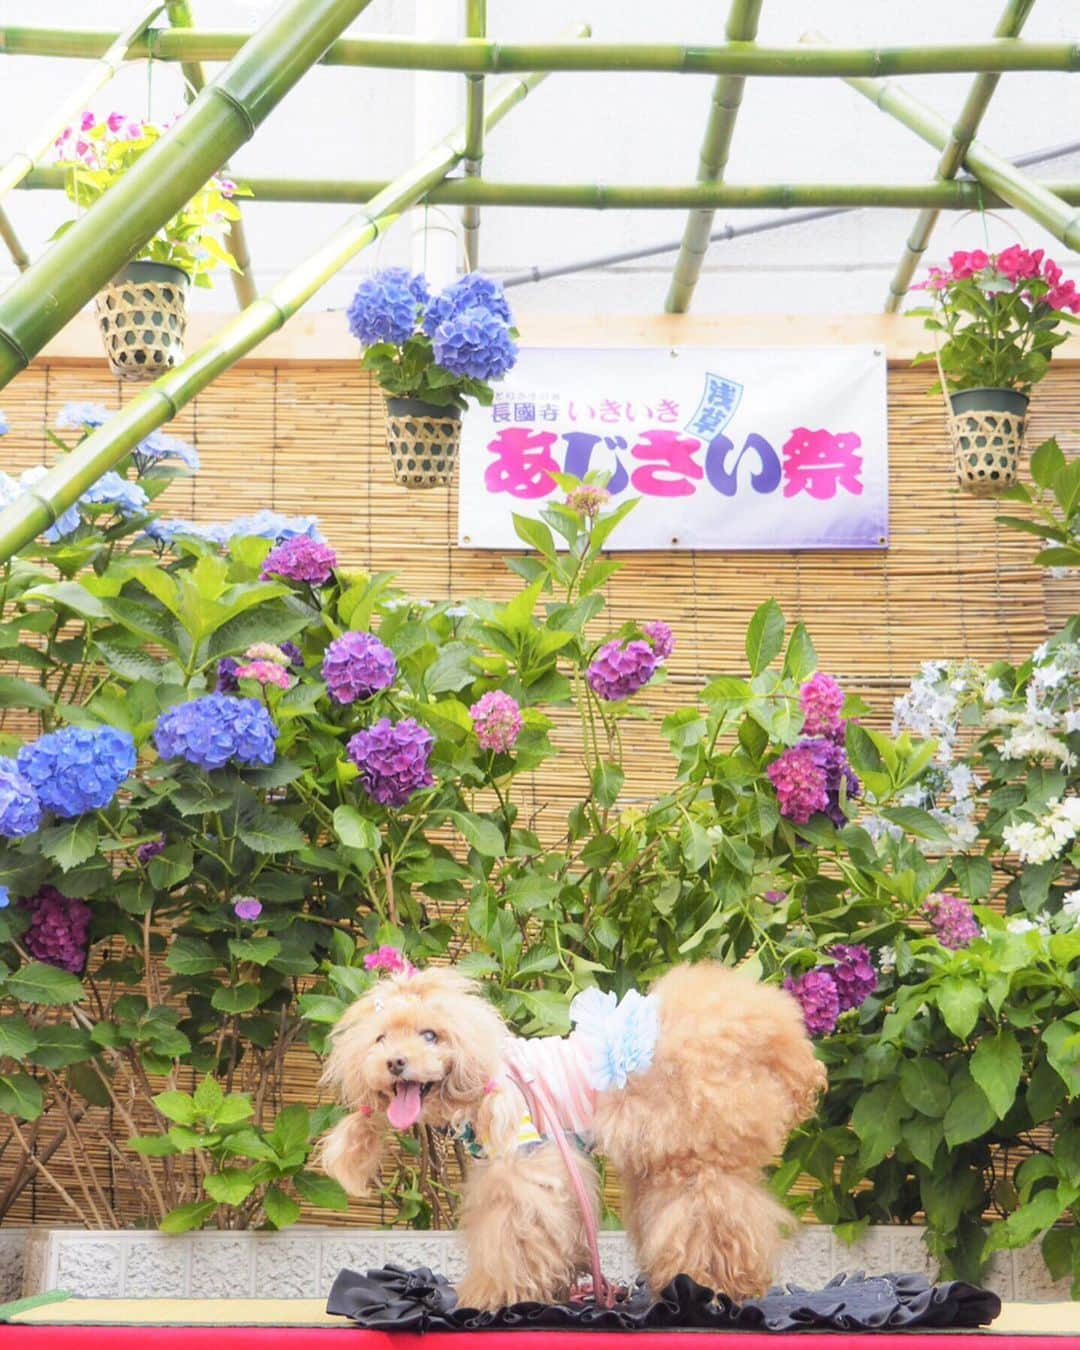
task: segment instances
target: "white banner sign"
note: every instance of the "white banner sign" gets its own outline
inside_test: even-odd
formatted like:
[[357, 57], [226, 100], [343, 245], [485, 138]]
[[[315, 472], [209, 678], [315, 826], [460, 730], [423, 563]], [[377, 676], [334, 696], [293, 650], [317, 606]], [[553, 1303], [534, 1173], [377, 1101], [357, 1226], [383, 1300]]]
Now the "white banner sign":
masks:
[[887, 546], [888, 506], [885, 356], [878, 348], [852, 346], [823, 348], [525, 349], [489, 408], [471, 408], [464, 418], [459, 501], [459, 545], [503, 550], [522, 547], [513, 528], [512, 513], [538, 516], [546, 503], [564, 500], [551, 472], [583, 477], [588, 471], [606, 470], [613, 499], [643, 498], [612, 538], [615, 550], [734, 550], [875, 549]]

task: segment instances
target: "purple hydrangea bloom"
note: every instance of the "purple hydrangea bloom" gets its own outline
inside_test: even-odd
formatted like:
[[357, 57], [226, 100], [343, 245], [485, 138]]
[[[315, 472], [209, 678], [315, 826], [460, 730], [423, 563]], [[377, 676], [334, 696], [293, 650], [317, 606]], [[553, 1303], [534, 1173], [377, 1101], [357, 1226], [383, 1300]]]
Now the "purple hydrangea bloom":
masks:
[[30, 914], [30, 924], [22, 939], [27, 952], [36, 960], [79, 975], [85, 967], [91, 915], [90, 907], [80, 900], [67, 897], [53, 887], [44, 885], [36, 895], [22, 900], [19, 905]]
[[42, 806], [64, 819], [108, 806], [119, 787], [135, 768], [136, 754], [133, 738], [126, 732], [110, 727], [87, 728], [66, 727], [21, 748], [16, 759], [18, 770], [35, 791]]
[[823, 771], [828, 799], [825, 811], [834, 825], [840, 828], [847, 822], [847, 817], [840, 803], [840, 792], [841, 782], [845, 783], [847, 800], [855, 800], [861, 794], [861, 784], [849, 765], [843, 746], [825, 737], [802, 741], [800, 745], [808, 749], [814, 762]]
[[840, 999], [837, 986], [830, 972], [822, 968], [814, 968], [794, 980], [789, 977], [784, 980], [784, 988], [793, 995], [801, 1007], [807, 1031], [812, 1035], [826, 1035], [834, 1031], [840, 1010]]
[[924, 901], [923, 908], [941, 944], [953, 951], [965, 947], [975, 938], [981, 935], [981, 929], [968, 903], [961, 898], [943, 893], [934, 893]]
[[289, 665], [295, 667], [302, 667], [304, 663], [304, 658], [301, 648], [295, 643], [291, 641], [285, 641], [279, 644], [280, 650], [285, 656]]
[[234, 657], [223, 657], [218, 662], [215, 686], [216, 692], [228, 694], [239, 692], [239, 683], [236, 673], [241, 663]]
[[877, 987], [877, 974], [870, 959], [870, 953], [864, 944], [836, 944], [827, 949], [835, 964], [829, 971], [836, 985], [839, 998], [839, 1011], [843, 1012], [859, 1007]]
[[256, 699], [231, 698], [219, 692], [168, 709], [158, 719], [154, 734], [155, 743], [162, 758], [180, 757], [207, 771], [220, 769], [231, 760], [248, 765], [270, 765], [274, 759], [277, 729], [263, 704]]
[[804, 717], [804, 733], [811, 737], [826, 737], [834, 739], [842, 737], [845, 724], [839, 714], [844, 702], [844, 693], [836, 681], [829, 676], [819, 672], [803, 684], [800, 691], [800, 702]]
[[653, 621], [642, 626], [642, 631], [651, 644], [658, 662], [664, 661], [673, 653], [675, 646], [675, 639], [671, 627], [663, 621]]
[[847, 797], [854, 800], [862, 788], [848, 764], [842, 747], [829, 739], [817, 738], [802, 741], [784, 751], [766, 770], [775, 790], [781, 814], [798, 824], [805, 824], [815, 812], [825, 812], [838, 828], [846, 822], [846, 816], [840, 804], [840, 783], [846, 782]]
[[21, 838], [36, 831], [40, 824], [42, 812], [41, 804], [32, 785], [19, 770], [16, 760], [11, 758], [0, 758], [0, 836], [9, 839]]
[[385, 341], [401, 346], [415, 333], [419, 311], [429, 298], [424, 277], [411, 275], [405, 268], [393, 267], [379, 271], [361, 282], [347, 310], [347, 316], [350, 332], [366, 347]]
[[332, 698], [338, 703], [347, 704], [371, 698], [375, 693], [392, 685], [397, 673], [397, 664], [393, 653], [370, 632], [347, 632], [329, 644], [322, 665], [322, 674]]
[[237, 917], [246, 921], [253, 921], [261, 915], [263, 906], [261, 902], [255, 897], [239, 897], [233, 903], [233, 910]]
[[484, 694], [469, 710], [472, 717], [478, 743], [482, 748], [501, 753], [507, 752], [513, 747], [522, 728], [523, 720], [519, 705], [511, 696], [500, 690], [493, 690]]
[[359, 784], [371, 799], [383, 806], [400, 807], [405, 805], [414, 792], [433, 783], [428, 761], [434, 737], [414, 719], [406, 718], [396, 723], [382, 717], [372, 728], [358, 732], [350, 739], [347, 749], [348, 756], [360, 770]]
[[163, 836], [156, 840], [149, 841], [137, 847], [136, 852], [136, 859], [144, 865], [163, 852], [166, 847], [166, 840]]
[[455, 375], [484, 381], [500, 378], [516, 364], [518, 351], [505, 322], [480, 306], [473, 306], [447, 318], [436, 329], [433, 340], [434, 359], [437, 364]]
[[263, 563], [260, 575], [261, 579], [283, 578], [288, 580], [306, 582], [313, 585], [321, 585], [329, 580], [337, 563], [337, 556], [333, 549], [321, 542], [304, 536], [295, 536], [278, 545], [270, 551]]
[[658, 662], [657, 655], [649, 643], [639, 640], [630, 641], [624, 645], [618, 640], [613, 640], [600, 647], [587, 671], [586, 678], [593, 691], [602, 699], [613, 702], [627, 698], [647, 684], [655, 672]]
[[423, 331], [433, 339], [437, 330], [445, 321], [471, 308], [479, 308], [508, 325], [512, 325], [512, 315], [501, 283], [480, 273], [470, 272], [450, 285], [427, 306], [423, 321]]

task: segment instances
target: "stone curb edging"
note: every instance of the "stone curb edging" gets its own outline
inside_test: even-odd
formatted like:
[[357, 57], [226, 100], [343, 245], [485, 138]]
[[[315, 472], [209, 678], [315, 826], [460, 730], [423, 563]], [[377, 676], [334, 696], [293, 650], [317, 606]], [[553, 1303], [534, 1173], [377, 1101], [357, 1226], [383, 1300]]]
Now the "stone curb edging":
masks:
[[[459, 1236], [449, 1232], [410, 1232], [299, 1226], [282, 1233], [244, 1232], [204, 1232], [175, 1236], [148, 1231], [113, 1232], [42, 1228], [0, 1230], [0, 1303], [59, 1287], [85, 1297], [236, 1297], [322, 1298], [340, 1268], [364, 1269], [391, 1263], [430, 1267], [455, 1280], [463, 1271], [463, 1250]], [[825, 1227], [805, 1225], [785, 1250], [779, 1279], [818, 1288], [839, 1271], [907, 1271], [933, 1277], [936, 1267], [923, 1245], [921, 1227], [884, 1225], [871, 1228], [853, 1248], [846, 1247]], [[996, 1253], [986, 1284], [1007, 1301], [1049, 1302], [1070, 1300], [1069, 1281], [1052, 1282], [1037, 1243], [1024, 1249]], [[621, 1231], [600, 1234], [603, 1267], [614, 1279], [629, 1280], [634, 1275], [631, 1245]]]

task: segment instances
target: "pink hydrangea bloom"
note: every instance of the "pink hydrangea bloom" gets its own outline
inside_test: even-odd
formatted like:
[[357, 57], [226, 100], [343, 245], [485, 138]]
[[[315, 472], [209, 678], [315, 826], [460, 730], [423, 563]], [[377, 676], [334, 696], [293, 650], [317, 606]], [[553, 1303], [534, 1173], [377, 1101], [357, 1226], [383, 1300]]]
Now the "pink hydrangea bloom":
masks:
[[246, 921], [253, 921], [259, 918], [263, 908], [261, 902], [255, 897], [246, 896], [235, 899], [233, 903], [233, 910], [237, 917]]
[[947, 948], [955, 950], [965, 947], [975, 938], [981, 935], [981, 930], [968, 903], [961, 898], [942, 893], [934, 893], [924, 901], [923, 908], [941, 944]]
[[815, 812], [826, 811], [829, 805], [828, 783], [825, 769], [818, 764], [811, 748], [802, 744], [785, 750], [766, 770], [776, 792], [780, 813], [797, 824], [806, 824]]
[[658, 663], [657, 655], [646, 641], [634, 640], [623, 645], [619, 640], [611, 640], [599, 649], [586, 674], [587, 682], [600, 699], [613, 702], [626, 699], [643, 687], [652, 678]]
[[836, 983], [828, 970], [816, 967], [794, 980], [789, 977], [784, 980], [784, 988], [800, 1003], [807, 1031], [812, 1035], [826, 1035], [834, 1031], [840, 1011], [840, 998]]
[[642, 625], [642, 631], [650, 643], [658, 661], [664, 661], [673, 653], [675, 646], [675, 639], [672, 629], [667, 623], [658, 620]]
[[363, 961], [364, 968], [369, 971], [381, 971], [391, 974], [401, 974], [412, 973], [415, 968], [411, 964], [395, 946], [384, 944], [378, 947], [375, 951], [365, 954]]
[[337, 563], [337, 557], [333, 549], [321, 542], [305, 536], [294, 536], [279, 544], [269, 552], [263, 563], [260, 576], [263, 580], [277, 578], [305, 582], [312, 585], [322, 585], [329, 580]]
[[837, 738], [843, 734], [844, 723], [839, 714], [844, 702], [844, 692], [832, 677], [819, 672], [803, 684], [800, 691], [800, 703], [804, 716], [804, 731], [808, 736]]
[[283, 667], [271, 661], [263, 660], [256, 660], [237, 667], [234, 674], [237, 679], [247, 678], [256, 680], [261, 685], [274, 685], [283, 689], [288, 689], [292, 684], [291, 678]]
[[507, 752], [513, 747], [522, 728], [523, 720], [519, 705], [511, 696], [500, 690], [493, 690], [484, 694], [470, 709], [478, 743], [482, 748], [501, 753]]
[[981, 250], [975, 250], [970, 252], [955, 251], [950, 258], [951, 279], [956, 280], [967, 279], [990, 264], [990, 258], [987, 253]]
[[994, 263], [997, 271], [1012, 281], [1035, 278], [1040, 275], [1040, 269], [1044, 255], [1044, 250], [1028, 251], [1016, 243], [995, 256]]

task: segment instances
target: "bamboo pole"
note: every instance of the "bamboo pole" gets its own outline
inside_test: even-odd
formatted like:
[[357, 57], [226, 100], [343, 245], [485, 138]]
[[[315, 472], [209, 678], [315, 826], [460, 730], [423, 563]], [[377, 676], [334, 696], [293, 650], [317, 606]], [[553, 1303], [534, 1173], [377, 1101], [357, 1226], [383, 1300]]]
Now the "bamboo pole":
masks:
[[[713, 208], [747, 209], [828, 206], [840, 209], [918, 207], [931, 206], [939, 210], [971, 211], [980, 207], [1003, 208], [1010, 204], [969, 178], [914, 184], [881, 183], [757, 184], [703, 183], [680, 185], [654, 184], [556, 184], [451, 178], [436, 185], [424, 197], [431, 205], [635, 210]], [[386, 180], [298, 179], [254, 176], [239, 181], [260, 201], [335, 204], [362, 204], [387, 186]], [[48, 165], [31, 173], [20, 187], [31, 190], [60, 189], [63, 185], [63, 170]], [[1080, 205], [1080, 180], [1046, 180], [1044, 184], [1066, 201]]]
[[[700, 183], [716, 183], [724, 178], [735, 123], [741, 104], [745, 77], [740, 75], [720, 75], [715, 82], [706, 130], [700, 153], [697, 178]], [[665, 312], [683, 313], [689, 307], [708, 248], [715, 212], [707, 208], [692, 211], [687, 221], [665, 302]], [[762, 0], [732, 0], [724, 36], [731, 42], [753, 42], [756, 36]]]
[[[243, 220], [238, 218], [228, 224], [227, 247], [239, 270], [230, 274], [238, 306], [244, 308], [253, 302], [258, 294], [251, 271], [251, 260]], [[202, 65], [198, 62], [187, 62], [181, 67], [184, 80], [186, 101], [190, 103], [202, 92], [206, 82]], [[167, 0], [166, 11], [170, 23], [175, 28], [189, 28], [193, 26], [192, 15], [188, 0]], [[228, 162], [221, 165], [221, 171], [228, 176], [229, 170]]]
[[[482, 169], [484, 131], [484, 74], [471, 74], [466, 75], [466, 148], [463, 165], [466, 178], [479, 178]], [[476, 204], [464, 206], [462, 217], [466, 270], [473, 271], [479, 266], [479, 244], [480, 210]], [[466, 0], [466, 36], [471, 39], [484, 39], [486, 35], [486, 0]]]
[[131, 49], [164, 7], [160, 2], [136, 23], [118, 35], [101, 55], [96, 66], [49, 116], [23, 150], [15, 153], [0, 169], [0, 201], [4, 198], [54, 145], [57, 138], [65, 128], [84, 112], [89, 102], [120, 68]]
[[[416, 202], [464, 156], [466, 130], [462, 124], [430, 150], [425, 157], [369, 201], [365, 209], [349, 220], [318, 250], [230, 322], [220, 333], [175, 368], [133, 398], [59, 463], [35, 487], [0, 512], [0, 560], [6, 560], [56, 520], [59, 515], [150, 432], [171, 418], [209, 383], [281, 326], [332, 276]], [[501, 82], [489, 101], [484, 124], [489, 131], [547, 75], [543, 71]], [[589, 30], [583, 24], [574, 29], [585, 37]]]
[[[495, 74], [531, 71], [629, 72], [802, 78], [1026, 71], [1080, 71], [1080, 44], [1069, 42], [1027, 42], [1005, 39], [984, 42], [860, 48], [835, 46], [809, 49], [799, 45], [762, 45], [742, 43], [685, 46], [649, 43], [504, 43], [475, 39], [439, 43], [416, 38], [368, 35], [334, 41], [321, 59], [325, 64], [414, 70], [418, 69]], [[60, 57], [91, 57], [101, 54], [115, 37], [113, 31], [55, 29], [9, 25], [0, 27], [0, 54]], [[165, 31], [140, 40], [128, 55], [132, 58], [148, 56], [152, 44], [154, 60], [226, 62], [234, 57], [251, 35], [242, 32]]]
[[[1080, 214], [1059, 195], [1031, 177], [974, 137], [966, 146], [963, 156], [965, 166], [984, 187], [1040, 224], [1070, 249], [1080, 252]], [[930, 108], [898, 86], [881, 80], [854, 78], [845, 81], [881, 109], [943, 152], [949, 142], [951, 133], [948, 123]]]
[[3, 241], [13, 261], [20, 272], [26, 270], [30, 264], [30, 260], [21, 243], [10, 218], [0, 206], [0, 237]]
[[[936, 177], [945, 180], [953, 179], [962, 167], [965, 150], [975, 135], [1000, 80], [1000, 73], [982, 73], [975, 78], [951, 132], [936, 169]], [[939, 210], [932, 208], [924, 208], [917, 217], [889, 286], [884, 312], [891, 313], [898, 312], [939, 217]], [[994, 32], [994, 38], [1016, 38], [1033, 9], [1035, 0], [1009, 0]]]
[[4, 387], [83, 306], [196, 193], [228, 157], [254, 134], [255, 129], [370, 0], [288, 0], [249, 42], [221, 75], [204, 89], [183, 118], [133, 165], [59, 240], [0, 296], [0, 388]]

